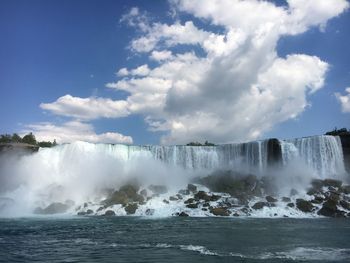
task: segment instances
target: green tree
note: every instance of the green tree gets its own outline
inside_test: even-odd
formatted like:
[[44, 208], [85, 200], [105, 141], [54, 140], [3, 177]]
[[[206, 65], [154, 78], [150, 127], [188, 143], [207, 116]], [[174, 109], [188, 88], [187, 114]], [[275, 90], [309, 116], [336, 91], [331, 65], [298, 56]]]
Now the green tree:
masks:
[[37, 143], [35, 136], [30, 132], [30, 133], [26, 135], [22, 138], [22, 142], [25, 143], [33, 145], [36, 145]]
[[0, 136], [0, 143], [10, 143], [12, 138], [11, 139], [11, 135], [7, 134], [4, 134]]
[[11, 141], [15, 143], [19, 143], [22, 142], [22, 138], [16, 133], [15, 132], [12, 136]]

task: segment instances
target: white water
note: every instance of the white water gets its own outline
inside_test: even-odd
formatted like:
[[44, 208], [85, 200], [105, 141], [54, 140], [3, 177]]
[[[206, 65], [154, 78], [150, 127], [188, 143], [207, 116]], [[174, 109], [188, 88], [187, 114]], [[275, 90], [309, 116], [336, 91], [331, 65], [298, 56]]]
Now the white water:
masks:
[[[116, 189], [132, 179], [136, 179], [145, 187], [151, 184], [161, 184], [168, 185], [170, 191], [168, 195], [176, 193], [179, 189], [183, 189], [193, 176], [206, 175], [217, 169], [230, 169], [238, 171], [252, 172], [258, 175], [275, 172], [268, 169], [268, 154], [267, 140], [238, 144], [231, 144], [207, 147], [203, 146], [136, 146], [101, 144], [94, 144], [83, 142], [61, 145], [53, 148], [41, 149], [36, 153], [30, 155], [12, 156], [3, 156], [0, 162], [0, 211], [2, 202], [8, 204], [8, 200], [12, 200], [6, 208], [6, 214], [15, 216], [30, 214], [36, 206], [45, 207], [53, 202], [64, 202], [71, 199], [77, 204], [91, 202], [96, 204], [107, 196], [105, 189]], [[297, 184], [305, 185], [311, 177], [324, 178], [328, 177], [341, 178], [345, 174], [342, 149], [339, 138], [331, 136], [317, 136], [286, 141], [280, 141], [281, 145], [284, 169], [278, 168], [278, 178], [281, 190], [290, 191], [290, 187]], [[152, 208], [163, 208], [163, 212], [156, 211], [155, 215], [170, 215], [175, 211], [181, 212], [184, 206], [183, 202], [174, 203], [172, 207], [162, 202], [163, 197], [149, 201]], [[125, 213], [124, 209], [120, 208], [121, 214]], [[210, 213], [199, 212], [204, 216]], [[140, 209], [139, 213], [146, 209]]]

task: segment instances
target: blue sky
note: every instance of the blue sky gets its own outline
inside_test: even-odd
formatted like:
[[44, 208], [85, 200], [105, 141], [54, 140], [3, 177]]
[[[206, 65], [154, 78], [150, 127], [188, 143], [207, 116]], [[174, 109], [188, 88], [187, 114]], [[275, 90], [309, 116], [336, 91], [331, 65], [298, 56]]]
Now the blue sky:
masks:
[[[291, 138], [323, 133], [335, 127], [350, 127], [350, 90], [345, 89], [350, 86], [350, 24], [349, 3], [344, 0], [301, 1], [297, 0], [269, 2], [247, 1], [244, 6], [238, 1], [148, 1], [4, 1], [0, 1], [0, 90], [1, 123], [0, 133], [25, 133], [32, 130], [39, 139], [50, 140], [55, 138], [60, 142], [83, 140], [94, 142], [114, 142], [141, 144], [168, 144], [183, 143], [193, 140], [203, 141], [207, 139], [218, 143], [253, 140], [270, 137]], [[256, 15], [256, 9], [263, 10], [263, 15]]]

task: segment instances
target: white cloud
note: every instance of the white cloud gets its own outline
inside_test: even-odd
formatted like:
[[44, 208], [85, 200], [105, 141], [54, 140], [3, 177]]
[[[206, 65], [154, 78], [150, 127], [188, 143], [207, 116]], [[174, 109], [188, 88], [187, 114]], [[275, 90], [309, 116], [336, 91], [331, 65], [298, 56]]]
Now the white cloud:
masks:
[[122, 68], [115, 74], [119, 77], [123, 77], [128, 75], [129, 74], [129, 70], [128, 72], [127, 68], [123, 67], [125, 68]]
[[66, 95], [59, 98], [54, 102], [50, 103], [41, 103], [40, 106], [42, 109], [47, 110], [57, 115], [72, 117], [85, 120], [90, 120], [100, 118], [111, 118], [124, 117], [129, 115], [128, 107], [128, 103], [122, 100], [114, 101], [110, 99], [106, 98], [95, 98], [97, 97], [84, 98], [74, 97], [70, 95]]
[[173, 56], [172, 57], [172, 52], [168, 50], [160, 51], [155, 51], [157, 50], [153, 51], [152, 52], [152, 53], [150, 57], [152, 59], [156, 61], [164, 61], [172, 58]]
[[350, 87], [349, 87], [345, 89], [345, 90], [347, 94], [343, 95], [342, 95], [339, 93], [335, 93], [335, 95], [338, 100], [341, 104], [342, 110], [344, 113], [350, 113]]
[[38, 141], [51, 141], [55, 140], [59, 143], [68, 143], [76, 141], [84, 141], [94, 143], [115, 143], [132, 144], [133, 142], [132, 137], [123, 135], [119, 133], [113, 132], [109, 132], [100, 134], [96, 134], [91, 124], [76, 121], [65, 122], [63, 125], [57, 125], [50, 123], [41, 123], [29, 125], [26, 128], [22, 133], [25, 134], [32, 131], [35, 135]]

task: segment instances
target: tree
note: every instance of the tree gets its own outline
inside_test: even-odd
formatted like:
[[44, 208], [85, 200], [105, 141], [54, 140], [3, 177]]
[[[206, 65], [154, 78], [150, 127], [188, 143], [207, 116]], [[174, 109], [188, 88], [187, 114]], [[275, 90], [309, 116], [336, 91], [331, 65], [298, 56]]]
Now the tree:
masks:
[[15, 132], [12, 136], [11, 141], [15, 143], [19, 143], [22, 142], [22, 138], [16, 133]]
[[25, 143], [33, 145], [36, 145], [37, 144], [35, 136], [30, 132], [30, 133], [26, 135], [22, 138], [22, 142]]
[[7, 134], [3, 134], [5, 135], [1, 135], [0, 138], [0, 143], [11, 143], [11, 138], [12, 140], [11, 135]]

